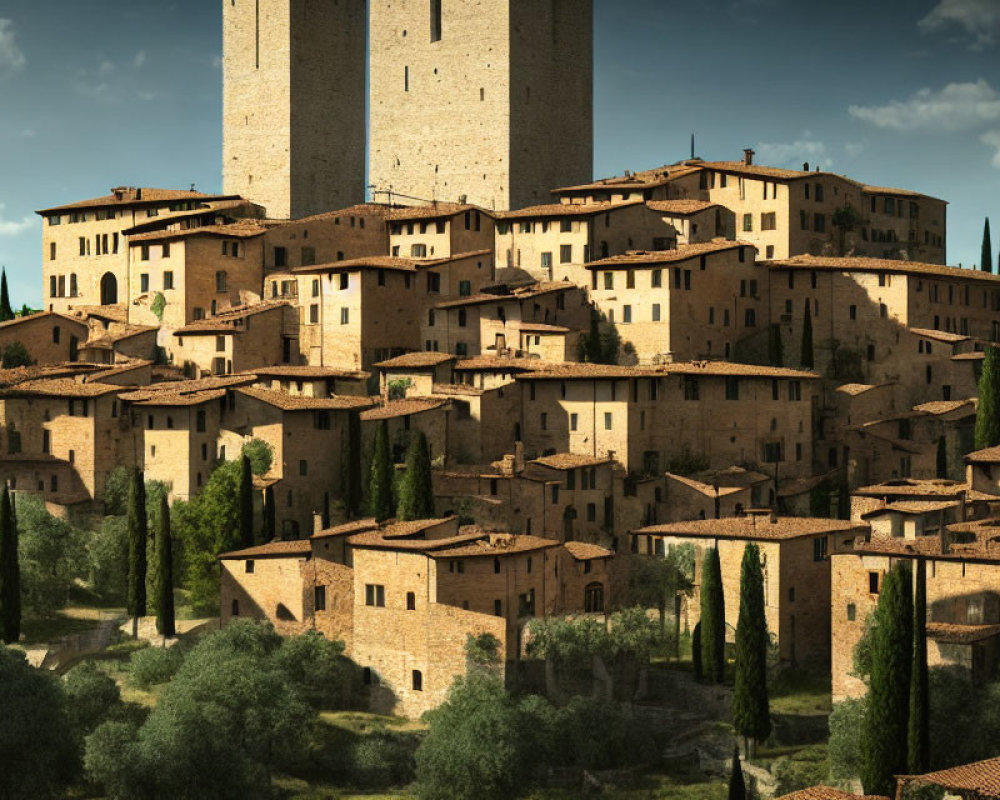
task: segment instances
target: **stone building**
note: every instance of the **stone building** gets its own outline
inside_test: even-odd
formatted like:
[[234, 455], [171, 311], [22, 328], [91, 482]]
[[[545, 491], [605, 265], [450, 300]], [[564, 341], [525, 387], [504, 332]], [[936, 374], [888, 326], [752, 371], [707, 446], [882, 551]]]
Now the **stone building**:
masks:
[[302, 2], [298, 0], [224, 0], [222, 7], [223, 39], [223, 182], [227, 192], [242, 195], [265, 207], [269, 216], [277, 219], [300, 218], [361, 202], [364, 197], [365, 163], [365, 5], [351, 2]]
[[783, 259], [802, 254], [821, 256], [854, 256], [921, 261], [936, 264], [946, 264], [946, 202], [908, 190], [871, 186], [834, 173], [810, 170], [807, 162], [800, 171], [753, 164], [753, 150], [746, 150], [742, 161], [706, 161], [697, 158], [662, 167], [553, 191], [565, 203], [609, 202], [622, 203], [640, 197], [648, 201], [697, 200], [724, 205], [735, 217], [736, 235], [756, 245], [764, 259]]
[[593, 261], [585, 266], [589, 272], [590, 298], [607, 321], [614, 324], [626, 352], [633, 352], [640, 363], [710, 359], [735, 360], [742, 351], [767, 350], [766, 333], [769, 329], [768, 304], [765, 296], [767, 271], [756, 263], [754, 247], [745, 243], [719, 239], [710, 242], [679, 246], [674, 249], [649, 252], [634, 252]]
[[794, 664], [805, 662], [829, 663], [830, 656], [831, 555], [853, 544], [854, 538], [867, 533], [867, 526], [848, 521], [752, 514], [747, 516], [671, 523], [631, 531], [633, 552], [662, 557], [673, 548], [692, 545], [695, 553], [694, 592], [687, 608], [686, 628], [692, 629], [699, 620], [701, 568], [706, 550], [716, 547], [719, 551], [725, 604], [726, 635], [729, 642], [734, 639], [739, 613], [741, 563], [747, 543], [754, 542], [759, 546], [764, 574], [765, 613], [768, 631], [777, 647], [781, 660]]
[[131, 294], [129, 279], [129, 249], [126, 242], [126, 232], [143, 223], [152, 221], [163, 223], [168, 219], [215, 214], [240, 199], [232, 195], [208, 195], [200, 192], [149, 188], [117, 187], [109, 195], [49, 208], [36, 212], [43, 217], [42, 252], [43, 296], [46, 309], [61, 312], [82, 306], [105, 306], [126, 302]]
[[50, 311], [39, 313], [0, 323], [0, 352], [16, 342], [23, 344], [34, 364], [49, 365], [67, 362], [75, 362], [80, 359], [80, 349], [85, 346], [89, 335], [89, 327], [84, 320], [73, 315]]
[[551, 187], [591, 179], [593, 151], [593, 14], [591, 0], [556, 0], [541, 6], [528, 0], [501, 0], [487, 4], [376, 0], [370, 4], [370, 179], [376, 199], [407, 202], [463, 199], [491, 209], [515, 208], [547, 201]]

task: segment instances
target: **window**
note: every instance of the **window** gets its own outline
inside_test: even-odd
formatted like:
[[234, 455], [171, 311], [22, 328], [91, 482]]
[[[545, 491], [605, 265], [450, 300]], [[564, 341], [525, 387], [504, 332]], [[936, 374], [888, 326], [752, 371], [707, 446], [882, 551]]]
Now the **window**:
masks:
[[226, 348], [226, 336], [216, 336], [216, 352], [224, 352]]
[[174, 273], [171, 271], [165, 271], [163, 274], [163, 290], [170, 290], [174, 289]]
[[316, 586], [314, 590], [314, 611], [326, 611], [326, 586]]
[[[409, 93], [409, 70], [408, 66], [404, 66], [404, 91]], [[353, 217], [352, 220], [353, 223]]]
[[604, 430], [612, 430], [613, 424], [613, 415], [609, 412], [604, 412]]
[[771, 231], [776, 230], [776, 212], [761, 213], [761, 231]]
[[218, 292], [223, 292], [227, 291], [227, 271], [217, 271], [215, 276], [216, 290]]
[[745, 327], [755, 327], [756, 323], [756, 313], [754, 309], [745, 309]]
[[661, 308], [660, 304], [652, 304], [652, 321], [656, 322], [660, 321], [661, 317]]
[[552, 264], [552, 252], [542, 252], [540, 255], [540, 264], [541, 268], [551, 268]]
[[578, 413], [570, 413], [570, 431], [578, 431]]
[[599, 583], [591, 583], [585, 589], [585, 600], [584, 604], [586, 613], [603, 613], [604, 609], [604, 593], [603, 586]]
[[422, 682], [422, 674], [420, 670], [412, 670], [412, 687], [413, 691], [422, 691], [423, 687]]
[[657, 269], [652, 271], [651, 276], [651, 288], [660, 288], [662, 285], [662, 269]]
[[309, 324], [319, 324], [319, 304], [313, 304], [309, 306]]
[[631, 305], [624, 305], [622, 311], [622, 323], [631, 323], [632, 319], [631, 310]]
[[406, 609], [411, 611], [416, 609], [415, 592], [406, 592]]
[[547, 413], [542, 412], [540, 416], [540, 426], [542, 430], [547, 430]]
[[743, 232], [753, 232], [753, 215], [749, 213], [743, 215]]
[[56, 242], [50, 242], [49, 251], [49, 256], [50, 260], [56, 260], [56, 246], [57, 248]]
[[814, 231], [820, 233], [825, 233], [825, 214], [818, 213], [814, 215]]
[[822, 202], [824, 198], [824, 188], [823, 184], [817, 183], [815, 186], [815, 202]]
[[572, 260], [572, 245], [560, 245], [560, 263], [570, 263]]
[[559, 488], [560, 488], [558, 484], [553, 484], [551, 487], [551, 502], [553, 505], [557, 505], [559, 501]]
[[766, 463], [777, 463], [782, 461], [781, 452], [781, 446], [779, 442], [765, 442], [763, 445], [763, 461]]
[[301, 249], [301, 266], [311, 266], [316, 264], [315, 248], [304, 246]]
[[826, 537], [819, 537], [813, 540], [814, 550], [813, 557], [816, 562], [826, 561], [827, 556], [827, 547], [828, 545]]
[[141, 273], [140, 276], [140, 292], [145, 293], [149, 291], [150, 284], [149, 277], [149, 273]]
[[467, 280], [459, 281], [459, 296], [464, 297], [471, 296], [471, 282]]
[[699, 383], [697, 378], [692, 376], [685, 376], [683, 380], [684, 394], [684, 399], [696, 401], [699, 400]]
[[849, 316], [850, 320], [857, 320], [857, 306], [853, 304], [849, 306]]
[[245, 563], [245, 573], [249, 574], [253, 574], [255, 571], [255, 562], [252, 560], [246, 560]]
[[605, 290], [614, 290], [614, 272], [603, 272], [603, 284]]
[[308, 460], [299, 460], [299, 472], [300, 476], [308, 476]]
[[848, 621], [856, 621], [856, 605], [853, 603], [848, 603], [846, 607], [846, 616]]
[[501, 599], [495, 599], [494, 604], [494, 616], [503, 616], [502, 608], [503, 604]]
[[868, 573], [868, 582], [869, 588], [868, 590], [870, 594], [879, 594], [879, 573], [874, 571]]
[[788, 382], [788, 401], [801, 401], [802, 397], [801, 386], [801, 382], [797, 380], [793, 380]]
[[345, 325], [349, 324], [349, 308], [345, 307], [340, 308], [340, 324]]
[[429, 272], [427, 274], [427, 289], [428, 293], [440, 293], [440, 287], [441, 277], [439, 273]]
[[422, 258], [426, 257], [427, 253], [427, 249], [425, 244], [411, 244], [411, 258]]
[[800, 226], [801, 230], [809, 230], [809, 221], [808, 212], [804, 210], [800, 210]]
[[61, 330], [59, 326], [54, 326], [52, 330], [52, 340], [54, 344], [59, 344], [61, 337]]
[[366, 606], [379, 607], [385, 607], [385, 590], [384, 585], [370, 584], [366, 584], [365, 591], [365, 602]]

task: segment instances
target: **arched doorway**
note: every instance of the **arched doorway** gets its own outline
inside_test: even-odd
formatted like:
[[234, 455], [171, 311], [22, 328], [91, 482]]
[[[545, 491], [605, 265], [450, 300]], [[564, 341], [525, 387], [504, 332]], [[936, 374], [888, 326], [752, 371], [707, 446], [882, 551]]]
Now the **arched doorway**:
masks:
[[118, 303], [118, 291], [117, 280], [113, 273], [108, 272], [103, 275], [100, 283], [101, 305], [113, 305]]

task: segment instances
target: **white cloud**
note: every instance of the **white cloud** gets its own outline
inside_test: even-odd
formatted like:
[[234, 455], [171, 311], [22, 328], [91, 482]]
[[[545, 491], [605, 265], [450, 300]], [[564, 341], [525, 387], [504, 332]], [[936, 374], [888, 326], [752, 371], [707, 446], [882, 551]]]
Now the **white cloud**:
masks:
[[1000, 121], [1000, 94], [983, 79], [974, 82], [949, 84], [939, 91], [924, 87], [906, 100], [894, 100], [883, 106], [849, 106], [850, 116], [880, 128], [904, 131], [920, 129], [941, 129], [949, 131], [969, 130]]
[[932, 9], [930, 13], [919, 21], [918, 25], [922, 30], [932, 32], [957, 25], [963, 28], [968, 35], [975, 37], [970, 47], [975, 50], [981, 50], [1000, 41], [1000, 4], [995, 0], [939, 0], [938, 4]]
[[790, 143], [770, 143], [762, 142], [757, 144], [754, 149], [759, 163], [779, 167], [801, 168], [802, 164], [807, 161], [813, 166], [828, 167], [832, 164], [826, 145], [822, 142], [810, 139], [807, 131], [805, 137]]
[[116, 72], [116, 67], [113, 62], [106, 60], [99, 65], [97, 72], [98, 76], [107, 76]]
[[140, 51], [134, 56], [132, 64], [135, 69], [141, 69], [146, 62], [146, 55], [144, 51]]
[[17, 44], [12, 21], [4, 18], [0, 18], [0, 74], [7, 70], [18, 71], [26, 65], [26, 58]]
[[865, 149], [865, 145], [861, 143], [850, 143], [845, 144], [845, 151], [848, 157], [852, 159], [856, 158], [863, 153]]
[[30, 215], [23, 217], [21, 221], [8, 220], [4, 217], [3, 212], [5, 208], [4, 204], [0, 204], [0, 237], [14, 237], [20, 235], [33, 228], [36, 221], [34, 217]]
[[1000, 130], [985, 133], [980, 136], [980, 142], [996, 149], [992, 158], [991, 163], [993, 167], [1000, 169]]

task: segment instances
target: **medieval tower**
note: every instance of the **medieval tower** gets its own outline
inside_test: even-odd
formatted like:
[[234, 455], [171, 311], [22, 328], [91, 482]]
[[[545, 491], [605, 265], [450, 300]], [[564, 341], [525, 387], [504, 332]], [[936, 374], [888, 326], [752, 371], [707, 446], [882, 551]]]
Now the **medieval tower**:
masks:
[[223, 183], [226, 194], [238, 194], [265, 207], [271, 218], [296, 218], [347, 206], [364, 200], [365, 148], [365, 3], [361, 0], [223, 0]]
[[498, 210], [550, 202], [552, 188], [589, 181], [593, 173], [593, 0], [370, 0], [370, 178], [374, 199], [405, 202], [460, 199]]

